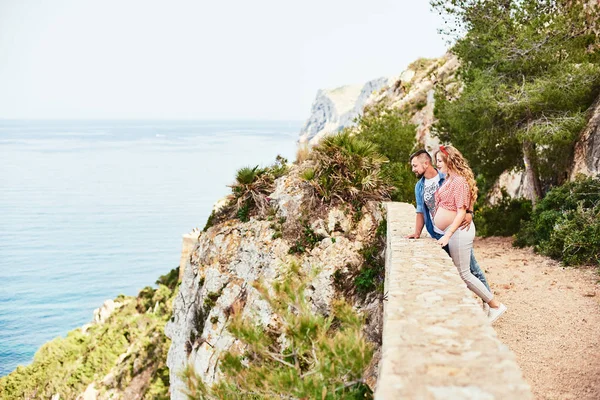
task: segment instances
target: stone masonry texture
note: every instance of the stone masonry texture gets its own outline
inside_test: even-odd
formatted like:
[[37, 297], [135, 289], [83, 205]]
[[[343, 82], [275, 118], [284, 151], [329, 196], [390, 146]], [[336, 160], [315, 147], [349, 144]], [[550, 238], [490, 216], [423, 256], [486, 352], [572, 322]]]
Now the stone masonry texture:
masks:
[[467, 288], [448, 255], [431, 238], [405, 239], [414, 230], [415, 210], [413, 206], [403, 203], [387, 203], [387, 238], [385, 291], [388, 299], [384, 303], [384, 319], [382, 356], [375, 398], [379, 400], [412, 399], [479, 399], [483, 400], [504, 399], [532, 399], [531, 389], [523, 378], [514, 355], [497, 337], [496, 333], [482, 310], [482, 304]]

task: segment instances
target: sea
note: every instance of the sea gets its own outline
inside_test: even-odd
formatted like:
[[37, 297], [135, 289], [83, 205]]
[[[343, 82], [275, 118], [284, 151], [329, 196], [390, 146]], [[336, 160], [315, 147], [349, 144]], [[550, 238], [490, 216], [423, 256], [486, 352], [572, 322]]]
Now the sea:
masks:
[[229, 193], [237, 169], [247, 166], [269, 166], [279, 154], [293, 162], [302, 121], [44, 121], [0, 120], [0, 377], [8, 374], [18, 366], [29, 364], [40, 345], [92, 321], [94, 309], [120, 294], [135, 295], [145, 286], [153, 286], [158, 277], [178, 266], [183, 235], [195, 228], [203, 228], [214, 203]]

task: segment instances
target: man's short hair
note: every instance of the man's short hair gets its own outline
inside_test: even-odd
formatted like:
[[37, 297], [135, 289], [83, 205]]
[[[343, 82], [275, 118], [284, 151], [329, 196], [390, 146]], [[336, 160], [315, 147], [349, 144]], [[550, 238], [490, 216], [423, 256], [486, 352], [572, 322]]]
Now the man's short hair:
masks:
[[421, 159], [425, 158], [430, 162], [428, 163], [432, 163], [432, 158], [431, 156], [426, 150], [422, 149], [413, 153], [410, 157], [409, 162], [413, 162], [411, 161], [416, 157], [420, 158]]

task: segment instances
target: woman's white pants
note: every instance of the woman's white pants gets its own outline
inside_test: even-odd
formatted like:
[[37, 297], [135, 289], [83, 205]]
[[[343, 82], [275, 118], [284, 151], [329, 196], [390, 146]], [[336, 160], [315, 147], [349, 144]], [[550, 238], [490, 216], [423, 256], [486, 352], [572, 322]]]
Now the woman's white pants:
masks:
[[471, 254], [476, 230], [473, 222], [468, 230], [457, 229], [451, 237], [448, 244], [449, 248], [449, 252], [452, 259], [459, 272], [460, 276], [467, 285], [467, 287], [487, 303], [493, 299], [493, 295], [478, 278], [473, 275], [470, 270]]

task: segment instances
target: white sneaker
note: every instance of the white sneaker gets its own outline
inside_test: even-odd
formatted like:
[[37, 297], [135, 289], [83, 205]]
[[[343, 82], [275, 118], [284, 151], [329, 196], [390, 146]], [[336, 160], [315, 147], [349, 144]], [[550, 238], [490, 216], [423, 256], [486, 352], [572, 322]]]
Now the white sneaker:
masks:
[[501, 305], [497, 308], [494, 308], [490, 307], [488, 316], [490, 323], [492, 323], [496, 321], [499, 317], [507, 311], [507, 307], [503, 304], [499, 304]]

